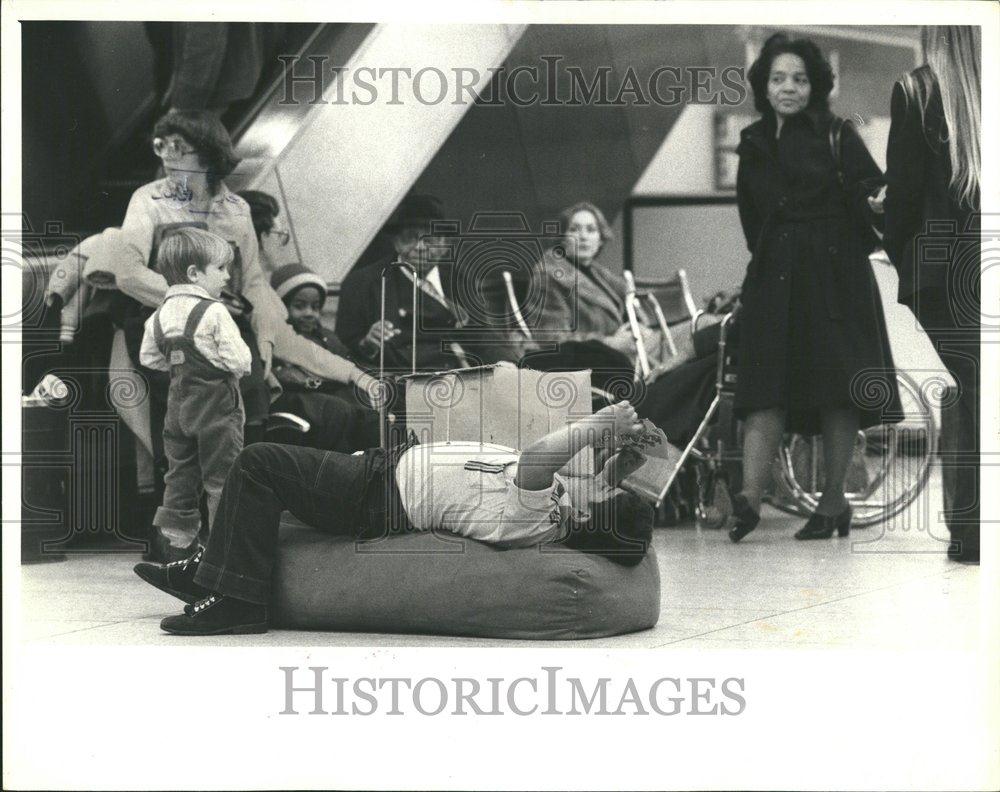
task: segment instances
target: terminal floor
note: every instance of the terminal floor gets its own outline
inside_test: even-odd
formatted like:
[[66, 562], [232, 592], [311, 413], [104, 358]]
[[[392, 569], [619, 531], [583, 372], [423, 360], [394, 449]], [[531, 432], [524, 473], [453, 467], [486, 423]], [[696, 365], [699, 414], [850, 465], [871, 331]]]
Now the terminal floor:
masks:
[[[759, 528], [736, 546], [721, 531], [699, 530], [693, 526], [657, 529], [655, 539], [661, 574], [661, 611], [657, 626], [644, 632], [610, 638], [562, 643], [574, 647], [747, 649], [751, 648], [812, 649], [827, 647], [899, 650], [940, 647], [975, 649], [980, 641], [980, 568], [948, 561], [944, 554], [946, 530], [936, 517], [941, 507], [940, 481], [935, 474], [919, 499], [888, 524], [853, 531], [850, 538], [800, 543], [791, 537], [803, 520], [768, 509]], [[471, 647], [550, 646], [554, 643], [436, 636], [313, 632], [274, 630], [265, 635], [184, 639], [161, 633], [158, 624], [164, 616], [179, 612], [181, 603], [144, 583], [131, 572], [139, 554], [92, 554], [71, 555], [66, 561], [22, 566], [21, 633], [23, 641], [75, 645], [175, 645], [192, 642], [218, 646]]]

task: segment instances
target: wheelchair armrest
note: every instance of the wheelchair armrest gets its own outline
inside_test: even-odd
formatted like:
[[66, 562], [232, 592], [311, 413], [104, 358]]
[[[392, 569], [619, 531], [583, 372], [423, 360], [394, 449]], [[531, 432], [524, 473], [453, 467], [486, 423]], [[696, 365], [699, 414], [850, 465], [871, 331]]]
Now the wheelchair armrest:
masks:
[[265, 425], [265, 431], [272, 431], [280, 429], [290, 429], [304, 433], [310, 432], [311, 427], [310, 423], [304, 419], [291, 413], [283, 412], [276, 412], [269, 415]]
[[619, 401], [613, 394], [608, 391], [592, 385], [590, 389], [592, 398], [599, 398], [604, 400], [608, 406]]
[[698, 330], [698, 325], [699, 321], [707, 312], [703, 309], [698, 309], [691, 318], [690, 322], [691, 324], [691, 329], [692, 337]]

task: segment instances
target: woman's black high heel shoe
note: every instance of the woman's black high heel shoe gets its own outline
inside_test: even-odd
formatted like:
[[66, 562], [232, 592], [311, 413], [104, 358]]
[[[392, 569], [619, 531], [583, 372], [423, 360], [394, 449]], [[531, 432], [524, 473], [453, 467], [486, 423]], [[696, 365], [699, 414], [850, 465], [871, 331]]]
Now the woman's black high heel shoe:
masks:
[[850, 531], [852, 512], [850, 504], [839, 514], [832, 516], [821, 515], [814, 513], [800, 530], [795, 534], [795, 538], [800, 540], [819, 539], [826, 539], [831, 538], [835, 530], [839, 537], [847, 537]]
[[747, 500], [742, 494], [737, 494], [733, 500], [733, 515], [736, 524], [728, 531], [729, 538], [734, 542], [738, 542], [755, 528], [761, 519], [758, 512], [754, 511]]

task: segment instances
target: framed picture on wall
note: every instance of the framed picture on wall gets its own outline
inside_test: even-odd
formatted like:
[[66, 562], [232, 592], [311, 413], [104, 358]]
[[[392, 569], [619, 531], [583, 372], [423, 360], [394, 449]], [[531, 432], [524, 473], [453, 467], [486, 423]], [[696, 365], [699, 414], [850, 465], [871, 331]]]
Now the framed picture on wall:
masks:
[[754, 121], [754, 115], [726, 112], [721, 110], [716, 111], [714, 148], [715, 156], [715, 187], [717, 191], [730, 192], [735, 191], [738, 162], [738, 157], [736, 151], [740, 138], [740, 131]]
[[717, 191], [735, 191], [738, 165], [738, 157], [735, 151], [716, 149], [716, 175], [715, 186]]

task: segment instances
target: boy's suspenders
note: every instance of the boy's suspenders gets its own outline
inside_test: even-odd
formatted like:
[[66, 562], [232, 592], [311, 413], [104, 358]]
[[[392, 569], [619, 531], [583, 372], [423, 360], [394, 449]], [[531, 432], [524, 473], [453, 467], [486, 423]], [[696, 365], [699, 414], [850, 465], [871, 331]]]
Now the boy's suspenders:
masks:
[[[215, 300], [207, 298], [198, 298], [198, 303], [189, 314], [181, 336], [174, 336], [170, 338], [185, 338], [194, 344], [194, 334], [204, 315]], [[167, 339], [162, 329], [160, 318], [160, 310], [156, 310], [154, 317], [153, 329], [155, 342], [162, 355], [168, 356], [163, 344]], [[169, 362], [172, 366], [176, 362], [170, 358]], [[178, 364], [184, 360], [178, 360]]]
[[185, 337], [193, 341], [194, 334], [204, 315], [215, 301], [210, 299], [200, 298], [199, 303], [193, 308], [188, 317], [183, 333]]

